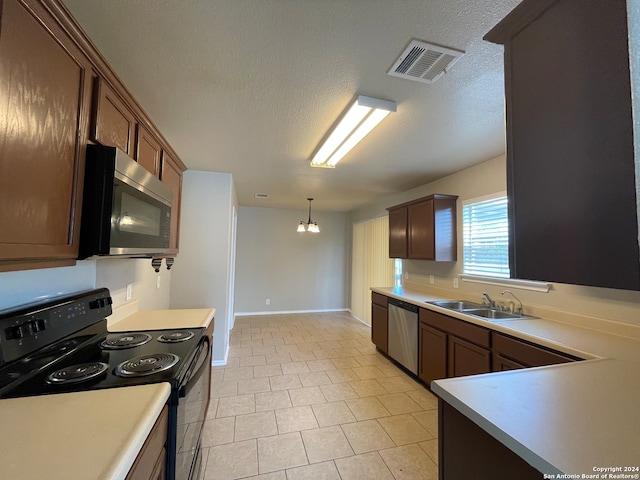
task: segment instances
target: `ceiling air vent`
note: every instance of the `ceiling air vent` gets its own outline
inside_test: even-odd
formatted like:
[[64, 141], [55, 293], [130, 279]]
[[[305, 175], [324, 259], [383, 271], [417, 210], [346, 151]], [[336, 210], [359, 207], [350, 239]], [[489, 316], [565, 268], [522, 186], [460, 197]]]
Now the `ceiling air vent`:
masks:
[[417, 40], [412, 40], [408, 47], [407, 47], [387, 73], [387, 75], [430, 84], [439, 79], [465, 52], [431, 44]]
[[267, 199], [271, 196], [269, 194], [265, 193], [255, 193], [255, 198], [258, 199]]

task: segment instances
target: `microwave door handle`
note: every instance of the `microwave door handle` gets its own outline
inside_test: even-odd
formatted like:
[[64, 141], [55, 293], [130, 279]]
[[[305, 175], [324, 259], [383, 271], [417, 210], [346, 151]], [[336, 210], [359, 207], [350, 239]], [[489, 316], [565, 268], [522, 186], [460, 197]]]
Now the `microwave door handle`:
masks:
[[[205, 363], [210, 357], [210, 342], [208, 337], [204, 337], [201, 343], [196, 356], [198, 363], [194, 368], [191, 368], [187, 374], [185, 384], [180, 387], [179, 392], [179, 397], [184, 398], [198, 381], [207, 369], [202, 367], [204, 367]], [[202, 356], [202, 351], [206, 352], [204, 356]]]

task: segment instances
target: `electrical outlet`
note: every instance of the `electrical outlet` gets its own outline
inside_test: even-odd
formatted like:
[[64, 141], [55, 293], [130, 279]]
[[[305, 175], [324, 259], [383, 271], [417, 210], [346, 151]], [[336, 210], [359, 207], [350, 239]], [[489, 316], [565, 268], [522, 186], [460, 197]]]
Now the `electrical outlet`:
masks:
[[126, 301], [130, 301], [132, 297], [132, 284], [127, 284], [126, 289]]
[[266, 305], [270, 305], [270, 299], [266, 299]]
[[434, 285], [435, 281], [434, 275], [429, 275], [429, 283]]
[[408, 272], [404, 272], [404, 278], [406, 281], [409, 277], [409, 273]]
[[459, 288], [459, 280], [456, 276], [453, 280], [453, 287], [455, 288]]

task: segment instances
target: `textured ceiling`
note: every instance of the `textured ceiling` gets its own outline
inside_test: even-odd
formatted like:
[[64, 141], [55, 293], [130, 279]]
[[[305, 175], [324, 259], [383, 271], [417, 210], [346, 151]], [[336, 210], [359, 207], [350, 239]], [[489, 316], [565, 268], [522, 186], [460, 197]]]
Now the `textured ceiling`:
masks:
[[[63, 0], [69, 9], [189, 168], [232, 173], [240, 205], [305, 209], [307, 197], [315, 197], [314, 210], [349, 211], [385, 194], [404, 191], [504, 153], [504, 108], [502, 47], [483, 41], [481, 37], [520, 2], [513, 0]], [[398, 112], [391, 114], [333, 169], [310, 168], [309, 157], [334, 122], [357, 93], [397, 101]], [[467, 52], [436, 84], [428, 85], [385, 75], [389, 68], [413, 37]], [[254, 199], [255, 192], [270, 194], [267, 200]]]

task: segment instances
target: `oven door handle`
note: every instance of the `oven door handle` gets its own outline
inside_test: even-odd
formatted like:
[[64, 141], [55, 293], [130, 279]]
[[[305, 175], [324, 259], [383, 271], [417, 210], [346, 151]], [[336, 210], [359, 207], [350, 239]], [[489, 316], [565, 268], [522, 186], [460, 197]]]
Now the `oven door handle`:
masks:
[[[207, 369], [205, 367], [207, 362], [211, 356], [211, 348], [210, 341], [208, 336], [204, 336], [200, 343], [196, 354], [192, 363], [193, 367], [190, 367], [184, 383], [179, 390], [179, 397], [184, 398], [198, 381]], [[206, 354], [202, 355], [203, 351]]]

